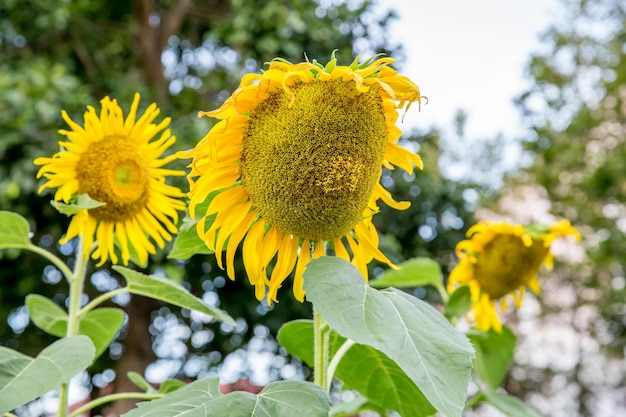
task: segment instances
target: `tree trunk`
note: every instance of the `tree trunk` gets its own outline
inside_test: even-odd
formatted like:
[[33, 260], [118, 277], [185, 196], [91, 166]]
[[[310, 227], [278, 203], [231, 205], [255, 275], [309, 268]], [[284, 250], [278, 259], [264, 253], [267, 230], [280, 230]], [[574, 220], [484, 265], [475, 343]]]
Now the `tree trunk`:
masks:
[[161, 60], [161, 55], [170, 36], [178, 33], [192, 6], [192, 0], [177, 0], [167, 9], [160, 8], [155, 0], [134, 0], [134, 14], [137, 25], [135, 36], [145, 80], [154, 87], [157, 93], [157, 101], [160, 106], [164, 106], [167, 102], [168, 94], [168, 87], [163, 72]]
[[[131, 300], [125, 310], [128, 316], [127, 334], [124, 343], [125, 348], [121, 357], [117, 362], [116, 376], [114, 392], [139, 392], [138, 388], [128, 379], [127, 374], [132, 371], [144, 375], [146, 367], [157, 358], [152, 349], [152, 336], [149, 331], [152, 312], [158, 309], [160, 305], [157, 301], [145, 297], [133, 295]], [[111, 407], [104, 412], [105, 417], [120, 416], [134, 407], [137, 402], [136, 400], [120, 400], [113, 403]]]

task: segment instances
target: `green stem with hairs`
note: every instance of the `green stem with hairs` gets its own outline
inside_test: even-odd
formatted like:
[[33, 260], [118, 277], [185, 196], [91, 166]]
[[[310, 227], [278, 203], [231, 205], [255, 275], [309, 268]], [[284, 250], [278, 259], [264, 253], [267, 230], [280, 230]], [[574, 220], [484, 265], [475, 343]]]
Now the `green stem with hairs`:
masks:
[[81, 309], [78, 313], [78, 317], [80, 318], [84, 317], [87, 313], [105, 301], [112, 298], [117, 295], [125, 293], [129, 291], [128, 287], [122, 287], [124, 288], [119, 288], [105, 293], [95, 298]]
[[326, 388], [329, 391], [331, 387], [333, 377], [340, 362], [343, 357], [348, 350], [356, 343], [352, 340], [348, 339], [342, 344], [333, 357], [328, 366], [327, 372], [328, 384]]
[[[75, 336], [79, 334], [80, 315], [79, 317], [81, 296], [83, 292], [85, 277], [87, 263], [83, 251], [83, 237], [81, 233], [79, 237], [78, 249], [77, 247], [74, 269], [70, 276], [66, 276], [69, 283], [69, 300], [68, 317], [66, 335], [67, 338]], [[59, 394], [59, 405], [57, 417], [67, 417], [69, 408], [68, 405], [69, 381], [61, 384]]]
[[321, 316], [314, 308], [313, 314], [314, 318], [314, 383], [326, 390], [329, 388], [328, 374], [329, 354], [329, 350], [330, 330], [324, 319]]
[[160, 393], [149, 393], [127, 392], [125, 393], [119, 393], [107, 395], [93, 400], [77, 409], [70, 414], [69, 413], [69, 417], [75, 417], [100, 405], [111, 402], [124, 399], [128, 399], [149, 400], [157, 399], [162, 397], [166, 394]]

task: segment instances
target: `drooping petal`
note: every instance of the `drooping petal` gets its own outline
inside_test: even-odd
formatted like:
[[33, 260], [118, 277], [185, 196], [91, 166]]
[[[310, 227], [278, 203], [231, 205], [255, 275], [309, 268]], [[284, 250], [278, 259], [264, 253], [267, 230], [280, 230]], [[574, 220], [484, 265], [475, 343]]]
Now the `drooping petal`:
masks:
[[[338, 65], [334, 57], [326, 67], [314, 61], [293, 64], [281, 59], [271, 61], [267, 70], [259, 74], [244, 74], [237, 89], [217, 110], [199, 112], [199, 116], [209, 116], [220, 120], [198, 143], [194, 149], [179, 153], [179, 157], [190, 158], [190, 215], [198, 218], [197, 231], [209, 248], [215, 250], [219, 266], [223, 267], [221, 256], [225, 247], [227, 275], [233, 280], [235, 274], [233, 260], [237, 247], [241, 245], [244, 268], [259, 300], [266, 296], [268, 302], [277, 301], [277, 293], [287, 277], [294, 272], [293, 293], [301, 302], [305, 296], [302, 286], [304, 270], [310, 259], [326, 255], [326, 245], [334, 247], [335, 255], [354, 263], [367, 280], [367, 264], [375, 259], [394, 265], [380, 250], [378, 234], [370, 218], [378, 212], [378, 199], [396, 209], [408, 209], [409, 202], [398, 202], [379, 184], [382, 167], [399, 167], [410, 172], [416, 167], [423, 168], [420, 156], [398, 145], [401, 132], [395, 125], [398, 118], [397, 109], [421, 98], [417, 86], [388, 66], [394, 62], [392, 58], [384, 57], [346, 66]], [[213, 198], [207, 210], [200, 214], [198, 208], [209, 198]]]

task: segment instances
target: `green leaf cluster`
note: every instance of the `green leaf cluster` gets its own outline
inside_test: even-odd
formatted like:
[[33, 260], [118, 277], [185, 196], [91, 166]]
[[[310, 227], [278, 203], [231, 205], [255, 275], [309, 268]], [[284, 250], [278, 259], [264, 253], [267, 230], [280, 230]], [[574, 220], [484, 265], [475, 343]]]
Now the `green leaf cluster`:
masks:
[[[126, 292], [156, 299], [181, 307], [199, 311], [231, 325], [235, 324], [234, 320], [225, 312], [204, 302], [176, 283], [165, 278], [146, 275], [124, 267], [117, 266], [113, 268], [127, 280], [127, 286], [99, 296], [70, 316], [70, 312], [63, 309], [50, 299], [38, 294], [31, 294], [26, 297], [26, 306], [31, 320], [37, 327], [53, 336], [62, 338], [46, 348], [34, 359], [8, 348], [0, 347], [0, 414], [17, 408], [55, 388], [68, 382], [70, 377], [85, 369], [104, 352], [117, 335], [125, 320], [125, 313], [120, 308], [98, 307], [102, 302], [122, 292]], [[78, 285], [81, 290], [84, 276], [77, 276], [52, 254], [32, 244], [30, 240], [28, 222], [21, 216], [12, 212], [0, 211], [0, 249], [16, 248], [34, 252], [45, 257], [61, 269], [71, 287]], [[78, 321], [77, 333], [70, 333], [71, 320]], [[179, 384], [170, 384], [173, 391]]]
[[163, 398], [148, 402], [138, 404], [137, 408], [123, 415], [125, 417], [144, 417], [158, 415], [173, 417], [219, 417], [228, 415], [234, 417], [264, 417], [287, 416], [318, 417], [328, 416], [329, 410], [329, 399], [323, 389], [309, 382], [299, 381], [280, 381], [269, 384], [257, 395], [245, 392], [235, 392], [224, 395], [220, 392], [218, 378], [208, 378], [193, 382], [171, 393]]
[[[347, 338], [358, 344], [350, 348], [352, 362], [346, 362], [352, 369], [338, 367], [336, 377], [346, 377], [347, 385], [356, 389], [372, 403], [383, 409], [393, 409], [406, 415], [427, 416], [437, 411], [448, 417], [460, 416], [463, 409], [474, 351], [468, 340], [460, 333], [437, 311], [427, 303], [393, 288], [381, 291], [370, 287], [355, 267], [338, 258], [323, 258], [311, 262], [306, 270], [304, 287], [307, 293], [307, 297], [332, 329], [337, 333], [335, 347]], [[283, 328], [278, 338], [289, 349], [299, 351], [302, 360], [311, 360], [310, 352], [302, 352], [304, 345], [298, 343], [292, 333], [302, 333], [310, 323], [299, 322]]]

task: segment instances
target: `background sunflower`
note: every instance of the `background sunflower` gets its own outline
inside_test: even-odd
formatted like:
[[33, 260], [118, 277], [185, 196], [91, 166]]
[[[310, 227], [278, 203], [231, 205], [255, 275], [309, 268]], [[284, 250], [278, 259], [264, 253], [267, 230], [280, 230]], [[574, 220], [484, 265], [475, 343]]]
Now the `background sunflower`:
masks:
[[133, 249], [140, 264], [146, 264], [149, 255], [157, 252], [149, 237], [162, 249], [177, 231], [178, 211], [185, 209], [185, 203], [179, 199], [184, 196], [180, 189], [165, 183], [166, 177], [185, 175], [182, 171], [166, 169], [162, 167], [175, 159], [174, 155], [162, 158], [162, 154], [176, 141], [167, 127], [171, 119], [167, 118], [158, 124], [152, 123], [160, 112], [155, 104], [150, 105], [145, 113], [136, 119], [140, 96], [136, 94], [126, 119], [117, 101], [106, 97], [101, 101], [101, 110], [99, 114], [90, 105], [84, 116], [84, 126], [76, 124], [64, 110], [63, 117], [72, 130], [59, 130], [68, 140], [59, 144], [62, 150], [51, 158], [43, 157], [35, 159], [35, 165], [41, 165], [38, 176], [48, 179], [40, 188], [40, 192], [47, 188], [57, 188], [54, 198], [55, 203], [61, 201], [67, 204], [77, 199], [79, 195], [85, 195], [96, 202], [93, 208], [79, 208], [73, 216], [66, 234], [60, 244], [79, 236], [83, 241], [83, 253], [86, 258], [91, 254], [102, 266], [109, 258], [114, 263], [118, 262], [115, 246], [116, 241], [121, 249], [122, 262], [127, 266]]

